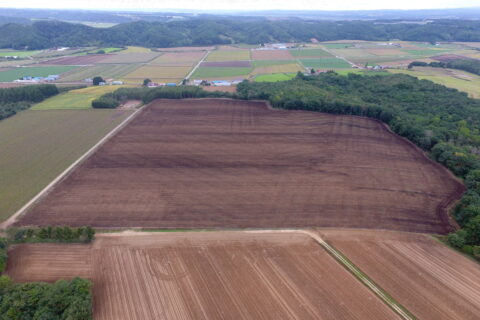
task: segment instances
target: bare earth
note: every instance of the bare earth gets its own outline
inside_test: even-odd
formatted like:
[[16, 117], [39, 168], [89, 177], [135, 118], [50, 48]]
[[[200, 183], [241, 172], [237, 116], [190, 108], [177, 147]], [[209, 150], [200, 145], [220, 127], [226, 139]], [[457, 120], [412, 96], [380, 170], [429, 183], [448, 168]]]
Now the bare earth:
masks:
[[381, 123], [365, 118], [296, 111], [271, 110], [264, 103], [221, 99], [158, 100], [145, 109], [126, 127], [104, 145], [52, 191], [19, 221], [17, 225], [90, 225], [96, 227], [184, 227], [195, 228], [238, 227], [302, 227], [311, 226], [375, 228], [422, 232], [445, 233], [451, 230], [445, 209], [463, 193], [463, 186], [444, 169], [427, 158], [416, 147], [390, 132]]
[[93, 245], [73, 245], [31, 244], [15, 246], [10, 252], [7, 273], [16, 281], [53, 281], [59, 278], [69, 278], [79, 275], [92, 279], [94, 284], [94, 316], [95, 320], [204, 319], [364, 319], [374, 320], [399, 319], [396, 315], [371, 292], [342, 267], [308, 236], [300, 234], [250, 234], [239, 232], [204, 232], [200, 233], [166, 233], [130, 235], [100, 235]]
[[480, 311], [480, 265], [464, 257], [428, 236], [413, 234], [384, 231], [340, 230], [322, 230], [318, 233], [328, 242], [343, 253], [356, 265], [419, 319], [452, 320], [470, 320], [479, 319]]

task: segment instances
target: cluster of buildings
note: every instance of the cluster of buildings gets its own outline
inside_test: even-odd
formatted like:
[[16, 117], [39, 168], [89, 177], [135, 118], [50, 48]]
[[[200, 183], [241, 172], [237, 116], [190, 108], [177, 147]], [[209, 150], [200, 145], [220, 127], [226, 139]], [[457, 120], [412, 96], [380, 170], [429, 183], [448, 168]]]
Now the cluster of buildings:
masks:
[[39, 77], [25, 76], [19, 79], [14, 81], [14, 82], [19, 83], [37, 83], [52, 82], [57, 80], [61, 77], [58, 75], [49, 75], [46, 77]]
[[178, 85], [175, 83], [161, 83], [149, 82], [147, 85], [147, 87], [151, 88], [160, 87], [174, 87]]
[[246, 79], [238, 79], [236, 80], [215, 80], [211, 81], [203, 80], [193, 80], [192, 84], [196, 86], [229, 86], [236, 85], [240, 83]]

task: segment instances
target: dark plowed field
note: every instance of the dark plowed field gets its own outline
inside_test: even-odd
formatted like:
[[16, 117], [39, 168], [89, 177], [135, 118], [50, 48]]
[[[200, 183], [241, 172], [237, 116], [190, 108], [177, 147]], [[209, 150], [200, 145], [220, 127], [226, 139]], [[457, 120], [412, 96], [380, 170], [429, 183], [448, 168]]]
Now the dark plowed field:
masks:
[[461, 195], [463, 188], [445, 169], [429, 160], [414, 146], [390, 132], [380, 123], [364, 118], [297, 111], [271, 110], [260, 102], [206, 99], [202, 100], [158, 100], [144, 110], [134, 120], [79, 167], [24, 216], [16, 225], [91, 225], [97, 227], [188, 227], [197, 228], [220, 227], [301, 227], [311, 226], [375, 228], [444, 233], [451, 229], [444, 209]]

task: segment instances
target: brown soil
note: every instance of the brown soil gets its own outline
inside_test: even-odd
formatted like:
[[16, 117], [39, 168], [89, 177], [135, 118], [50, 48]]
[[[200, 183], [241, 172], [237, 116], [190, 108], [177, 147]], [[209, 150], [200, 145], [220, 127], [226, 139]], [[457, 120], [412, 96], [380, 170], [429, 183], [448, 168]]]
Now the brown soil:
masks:
[[445, 55], [440, 55], [432, 57], [430, 58], [441, 62], [449, 62], [453, 60], [464, 59], [469, 60], [473, 58], [471, 58], [454, 54], [443, 54]]
[[218, 61], [216, 62], [203, 62], [201, 63], [201, 67], [251, 67], [251, 65], [250, 61]]
[[288, 50], [253, 50], [251, 51], [252, 59], [255, 60], [293, 60], [294, 58], [290, 53]]
[[42, 64], [53, 65], [88, 65], [96, 63], [110, 57], [114, 56], [115, 55], [104, 54], [94, 55], [96, 54], [93, 54], [89, 55], [70, 57], [65, 57], [49, 60], [42, 62]]
[[460, 197], [465, 188], [442, 167], [428, 159], [418, 148], [387, 130], [383, 124], [366, 118], [297, 111], [270, 110], [264, 103], [222, 99], [156, 100], [79, 167], [24, 216], [16, 225], [61, 225], [105, 227], [235, 228], [256, 227], [272, 228], [317, 226], [370, 228], [439, 233], [445, 233], [451, 230], [445, 208]]
[[383, 231], [339, 230], [320, 230], [320, 235], [328, 242], [343, 253], [364, 272], [419, 319], [452, 320], [471, 320], [478, 319], [480, 314], [480, 265], [464, 257], [428, 236], [413, 234]]
[[229, 92], [233, 93], [236, 92], [236, 85], [231, 85], [233, 86], [206, 86], [202, 87], [203, 90], [211, 92], [216, 91]]
[[15, 246], [10, 252], [7, 273], [16, 281], [53, 281], [59, 278], [71, 278], [77, 275], [92, 278], [94, 285], [94, 319], [101, 320], [197, 319], [359, 319], [399, 319], [396, 315], [371, 292], [327, 254], [319, 245], [306, 235], [294, 234], [251, 234], [236, 232], [204, 232], [200, 233], [161, 233], [146, 235], [100, 235], [93, 245], [80, 248], [68, 245], [32, 244]]

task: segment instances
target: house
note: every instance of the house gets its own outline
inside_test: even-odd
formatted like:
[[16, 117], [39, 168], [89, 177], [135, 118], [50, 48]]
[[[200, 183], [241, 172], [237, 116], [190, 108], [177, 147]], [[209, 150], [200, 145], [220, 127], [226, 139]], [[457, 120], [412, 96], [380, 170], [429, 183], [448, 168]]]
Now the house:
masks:
[[210, 83], [214, 86], [231, 86], [232, 83], [230, 81], [222, 80], [215, 80]]
[[198, 86], [202, 84], [203, 80], [193, 80], [193, 85]]
[[166, 86], [171, 87], [177, 86], [177, 84], [175, 83], [166, 83]]
[[123, 85], [123, 81], [113, 81], [112, 80], [111, 85]]
[[101, 86], [105, 86], [106, 84], [106, 82], [99, 82], [98, 85]]

